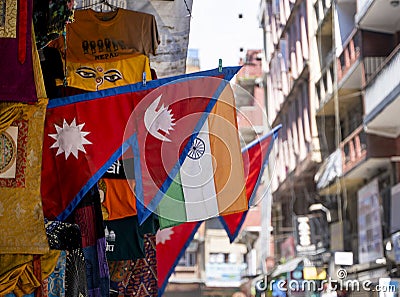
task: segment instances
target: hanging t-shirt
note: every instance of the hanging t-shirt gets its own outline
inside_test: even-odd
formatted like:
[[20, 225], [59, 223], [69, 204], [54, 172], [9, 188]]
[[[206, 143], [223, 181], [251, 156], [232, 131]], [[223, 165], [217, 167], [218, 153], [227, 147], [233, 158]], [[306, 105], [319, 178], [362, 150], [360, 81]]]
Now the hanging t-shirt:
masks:
[[136, 199], [134, 193], [133, 195], [134, 180], [128, 180], [133, 183], [130, 186], [127, 179], [115, 179], [103, 178], [102, 180], [105, 186], [103, 191], [105, 191], [103, 205], [107, 210], [108, 215], [107, 220], [113, 220], [123, 218], [130, 216], [137, 215], [136, 203]]
[[[75, 22], [67, 25], [66, 36], [66, 48], [64, 38], [60, 38], [49, 45], [59, 49], [66, 64], [66, 81], [68, 86], [89, 91], [96, 91], [134, 83], [142, 81], [143, 72], [145, 72], [147, 81], [151, 79], [151, 75], [148, 56], [150, 53], [155, 54], [159, 41], [157, 26], [154, 16], [150, 14], [122, 9], [109, 12], [96, 12], [92, 10], [79, 10], [74, 13]], [[59, 80], [56, 85], [60, 85], [64, 82]]]
[[[114, 61], [120, 59], [124, 59], [135, 53], [141, 53], [145, 55], [154, 54], [160, 42], [155, 17], [150, 14], [123, 9], [119, 8], [118, 10], [107, 12], [97, 12], [92, 9], [75, 11], [74, 16], [75, 22], [68, 24], [66, 29], [66, 37], [67, 41], [66, 56], [66, 61], [77, 62]], [[64, 50], [64, 38], [60, 38], [51, 45], [58, 48], [63, 54]]]
[[133, 216], [122, 219], [109, 221], [104, 221], [105, 227], [105, 233], [107, 244], [107, 261], [133, 260], [145, 257], [143, 236], [140, 232], [140, 227], [138, 221], [137, 216]]
[[[143, 72], [145, 72], [147, 81], [151, 79], [151, 74], [148, 57], [142, 54], [136, 53], [131, 57], [123, 60], [109, 61], [105, 62], [101, 61], [91, 63], [87, 62], [72, 62], [67, 60], [67, 74], [66, 78], [68, 86], [88, 91], [96, 91], [125, 85], [135, 83], [142, 81]], [[63, 80], [57, 79], [55, 84], [59, 86], [63, 84]]]
[[103, 218], [107, 220], [114, 220], [136, 215], [137, 215], [136, 202], [136, 198], [133, 191], [135, 186], [134, 167], [134, 159], [132, 154], [125, 153], [123, 158], [121, 158], [113, 163], [107, 171], [98, 182], [99, 188], [101, 192], [102, 201], [102, 205], [105, 209], [103, 209]]

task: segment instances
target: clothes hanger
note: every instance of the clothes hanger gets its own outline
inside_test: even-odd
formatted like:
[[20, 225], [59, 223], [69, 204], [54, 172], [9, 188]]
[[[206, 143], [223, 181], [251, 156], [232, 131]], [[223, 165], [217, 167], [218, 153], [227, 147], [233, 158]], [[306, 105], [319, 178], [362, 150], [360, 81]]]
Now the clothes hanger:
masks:
[[111, 3], [108, 2], [108, 0], [100, 0], [100, 1], [87, 5], [85, 5], [77, 9], [78, 10], [88, 9], [91, 8], [96, 7], [100, 7], [100, 11], [102, 12], [102, 8], [104, 4], [105, 6], [109, 7], [112, 11], [116, 10], [120, 7], [111, 4]]
[[118, 9], [118, 7], [109, 3], [108, 0], [103, 0], [99, 3], [102, 5], [104, 4], [104, 5], [109, 7], [112, 11], [114, 11]]

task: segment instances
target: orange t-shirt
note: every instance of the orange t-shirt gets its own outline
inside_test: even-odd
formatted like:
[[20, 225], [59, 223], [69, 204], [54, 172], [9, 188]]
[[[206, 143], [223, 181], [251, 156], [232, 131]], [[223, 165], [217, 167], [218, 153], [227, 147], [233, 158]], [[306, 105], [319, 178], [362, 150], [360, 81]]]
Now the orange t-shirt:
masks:
[[[65, 60], [73, 62], [113, 61], [121, 59], [125, 59], [135, 53], [141, 53], [145, 55], [154, 54], [160, 42], [155, 17], [150, 14], [123, 9], [119, 8], [118, 10], [109, 12], [97, 12], [91, 9], [75, 11], [74, 16], [75, 21], [66, 26], [66, 38], [67, 42], [66, 55]], [[64, 40], [62, 37], [51, 43], [51, 46], [56, 47], [64, 54]]]
[[105, 189], [104, 198], [102, 205], [107, 209], [108, 216], [107, 220], [114, 220], [123, 218], [135, 215], [137, 215], [136, 203], [136, 199], [132, 189], [134, 189], [135, 181], [133, 180], [128, 180], [131, 184], [130, 186], [127, 179], [114, 179], [104, 178], [100, 180], [104, 183], [105, 187], [98, 187], [104, 191]]

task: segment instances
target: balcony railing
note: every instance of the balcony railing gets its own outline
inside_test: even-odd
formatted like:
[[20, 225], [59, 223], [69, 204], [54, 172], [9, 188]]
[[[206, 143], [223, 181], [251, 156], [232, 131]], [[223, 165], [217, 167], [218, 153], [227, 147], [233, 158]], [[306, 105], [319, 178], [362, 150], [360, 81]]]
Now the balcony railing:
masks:
[[333, 92], [334, 86], [334, 75], [332, 59], [330, 59], [330, 61], [328, 65], [322, 70], [321, 77], [317, 82], [316, 85], [316, 91], [319, 105], [318, 108], [322, 108], [322, 107], [330, 98]]
[[319, 26], [323, 23], [324, 20], [327, 16], [332, 4], [332, 0], [317, 0], [315, 4], [314, 3], [314, 8]]
[[383, 61], [375, 72], [375, 74], [370, 77], [370, 82], [366, 88], [365, 99], [365, 114], [367, 115], [387, 97], [400, 83], [399, 68], [400, 70], [400, 43], [387, 58]]
[[378, 57], [365, 57], [364, 59], [364, 63], [365, 79], [367, 85], [372, 79], [376, 73], [380, 68], [383, 64], [386, 58], [387, 57], [380, 56]]
[[338, 82], [345, 76], [348, 71], [354, 64], [360, 56], [361, 36], [361, 31], [355, 29], [344, 44], [343, 48], [343, 52], [341, 54], [337, 59], [338, 71]]
[[343, 174], [345, 174], [353, 168], [364, 160], [365, 160], [367, 154], [366, 145], [366, 136], [362, 126], [360, 126], [351, 133], [340, 145], [342, 153]]

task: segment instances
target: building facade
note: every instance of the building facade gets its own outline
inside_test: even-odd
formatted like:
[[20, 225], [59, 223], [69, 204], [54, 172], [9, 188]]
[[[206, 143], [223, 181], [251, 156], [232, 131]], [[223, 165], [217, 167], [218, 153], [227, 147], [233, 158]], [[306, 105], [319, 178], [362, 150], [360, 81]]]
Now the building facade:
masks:
[[[349, 279], [370, 281], [374, 286], [384, 279], [398, 277], [397, 267], [400, 261], [394, 255], [399, 252], [395, 241], [398, 237], [399, 225], [397, 217], [399, 172], [399, 151], [400, 120], [396, 115], [400, 106], [399, 50], [400, 46], [400, 7], [398, 1], [314, 0], [262, 0], [260, 7], [260, 20], [264, 29], [266, 97], [269, 121], [273, 126], [282, 122], [272, 187], [273, 199], [273, 225], [277, 251], [275, 257], [284, 261], [288, 260], [286, 254], [280, 253], [290, 237], [294, 237], [294, 252], [288, 258], [305, 257], [307, 265], [323, 266], [331, 277], [335, 277], [339, 268], [346, 269]], [[314, 216], [326, 217], [322, 230], [330, 236], [320, 236], [321, 228], [313, 229]], [[336, 252], [346, 252], [350, 256], [346, 262], [335, 260]], [[375, 296], [378, 292], [360, 292], [366, 296]], [[303, 239], [306, 233], [310, 235], [310, 241]], [[303, 216], [309, 227], [304, 226]], [[360, 293], [353, 290], [352, 294]]]
[[270, 166], [271, 184], [271, 189], [273, 197], [273, 232], [275, 241], [276, 259], [280, 259], [280, 247], [293, 233], [293, 214], [303, 214], [307, 212], [308, 204], [314, 203], [316, 190], [314, 176], [321, 161], [321, 150], [317, 126], [315, 101], [311, 100], [314, 96], [314, 91], [312, 87], [315, 70], [312, 64], [315, 63], [311, 54], [311, 20], [309, 16], [310, 4], [306, 1], [298, 1], [294, 4], [288, 0], [261, 1], [261, 23], [264, 29], [265, 41], [264, 39], [266, 60], [264, 79], [266, 87], [267, 115], [270, 126], [282, 125], [277, 142], [274, 159]]

